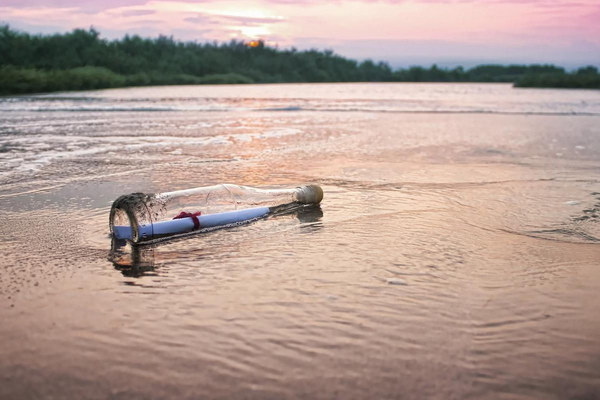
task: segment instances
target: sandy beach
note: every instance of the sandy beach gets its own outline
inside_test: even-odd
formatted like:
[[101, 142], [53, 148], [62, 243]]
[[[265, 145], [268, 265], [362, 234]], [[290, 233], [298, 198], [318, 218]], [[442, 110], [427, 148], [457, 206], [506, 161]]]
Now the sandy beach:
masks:
[[[505, 84], [308, 84], [300, 85], [196, 86], [139, 88], [0, 98], [0, 300], [0, 398], [159, 399], [230, 398], [234, 399], [329, 398], [478, 399], [592, 399], [600, 396], [600, 152], [600, 95], [599, 91], [515, 89]], [[324, 188], [322, 206], [256, 221], [250, 224], [141, 248], [112, 251], [107, 221], [112, 200], [125, 193], [167, 191], [226, 182], [279, 189], [313, 181]]]

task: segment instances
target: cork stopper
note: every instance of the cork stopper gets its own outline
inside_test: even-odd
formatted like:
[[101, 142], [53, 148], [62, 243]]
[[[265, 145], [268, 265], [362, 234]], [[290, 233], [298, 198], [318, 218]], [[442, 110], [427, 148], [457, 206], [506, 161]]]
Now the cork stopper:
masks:
[[317, 185], [313, 184], [311, 185], [301, 186], [296, 189], [296, 201], [305, 204], [318, 204], [322, 201], [323, 197], [323, 191], [321, 187]]

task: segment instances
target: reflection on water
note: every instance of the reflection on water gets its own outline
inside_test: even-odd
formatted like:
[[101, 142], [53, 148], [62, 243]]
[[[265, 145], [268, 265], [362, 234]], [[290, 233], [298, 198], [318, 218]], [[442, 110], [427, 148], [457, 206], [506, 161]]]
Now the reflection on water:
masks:
[[[578, 399], [600, 398], [600, 297], [600, 168], [599, 91], [514, 90], [508, 85], [442, 85], [359, 84], [140, 88], [0, 99], [0, 234], [1, 240], [0, 307], [0, 398], [151, 398], [159, 399], [235, 398]], [[109, 241], [108, 218], [111, 202], [122, 194], [137, 192], [155, 193], [219, 183], [235, 183], [268, 188], [284, 188], [307, 182], [319, 183], [326, 193], [321, 207], [285, 208], [254, 222], [137, 247]]]
[[116, 269], [122, 272], [124, 276], [133, 277], [140, 277], [145, 275], [154, 271], [155, 267], [155, 262], [154, 247], [157, 245], [137, 246], [132, 246], [127, 240], [111, 239], [111, 249], [108, 258], [113, 264]]

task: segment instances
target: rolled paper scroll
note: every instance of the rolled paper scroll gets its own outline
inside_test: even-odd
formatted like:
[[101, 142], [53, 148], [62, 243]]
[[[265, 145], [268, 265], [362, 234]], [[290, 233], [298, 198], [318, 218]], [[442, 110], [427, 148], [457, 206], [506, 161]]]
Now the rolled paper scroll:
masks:
[[[266, 216], [270, 211], [270, 207], [257, 207], [253, 208], [197, 216], [201, 228], [207, 228], [232, 224], [259, 218]], [[163, 221], [139, 226], [139, 232], [138, 236], [142, 238], [148, 238], [186, 233], [195, 230], [195, 225], [192, 217], [186, 217], [177, 219]], [[132, 239], [132, 230], [131, 226], [121, 226], [113, 226], [113, 236], [117, 239]]]

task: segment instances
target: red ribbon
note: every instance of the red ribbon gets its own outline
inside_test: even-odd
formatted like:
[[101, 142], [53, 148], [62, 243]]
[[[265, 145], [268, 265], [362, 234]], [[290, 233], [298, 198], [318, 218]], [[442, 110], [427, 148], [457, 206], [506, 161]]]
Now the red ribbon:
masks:
[[190, 213], [182, 211], [182, 212], [173, 218], [173, 220], [178, 219], [187, 218], [187, 217], [191, 218], [194, 224], [194, 230], [196, 230], [200, 228], [200, 223], [197, 217], [201, 215], [201, 212]]

